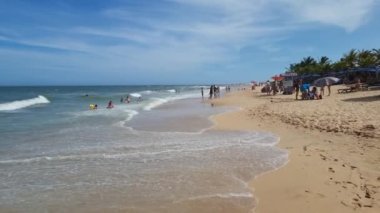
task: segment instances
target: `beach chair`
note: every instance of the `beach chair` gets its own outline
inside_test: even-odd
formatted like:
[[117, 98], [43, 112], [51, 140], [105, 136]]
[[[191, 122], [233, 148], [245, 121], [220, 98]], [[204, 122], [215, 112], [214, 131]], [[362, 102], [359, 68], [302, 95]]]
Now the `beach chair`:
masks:
[[338, 93], [340, 94], [344, 93], [348, 93], [351, 92], [351, 88], [345, 88], [341, 89], [338, 89]]
[[349, 85], [346, 85], [347, 87], [348, 88], [338, 89], [338, 93], [345, 93], [356, 92], [360, 90], [361, 88], [360, 84], [353, 84]]

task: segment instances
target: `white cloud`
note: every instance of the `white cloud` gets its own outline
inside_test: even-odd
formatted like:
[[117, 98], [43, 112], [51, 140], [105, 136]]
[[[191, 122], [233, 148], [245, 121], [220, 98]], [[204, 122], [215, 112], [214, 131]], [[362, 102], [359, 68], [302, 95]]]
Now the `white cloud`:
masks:
[[303, 22], [319, 22], [323, 24], [334, 25], [345, 29], [346, 31], [351, 32], [357, 29], [361, 26], [366, 23], [371, 10], [375, 7], [375, 0], [279, 0], [286, 5], [284, 8], [288, 8], [290, 14], [294, 14], [293, 17]]
[[[278, 53], [281, 49], [275, 44], [290, 31], [294, 31], [308, 27], [319, 27], [312, 24], [318, 23], [336, 26], [351, 32], [363, 25], [374, 6], [376, 0], [249, 0], [166, 0], [179, 5], [175, 9], [162, 7], [120, 8], [109, 8], [100, 12], [100, 16], [114, 21], [118, 25], [73, 26], [67, 29], [60, 29], [65, 32], [64, 36], [32, 38], [27, 37], [18, 39], [21, 44], [32, 45], [85, 52], [101, 60], [90, 62], [92, 57], [86, 56], [81, 63], [79, 59], [67, 58], [82, 66], [91, 63], [90, 67], [96, 69], [104, 68], [108, 66], [121, 70], [140, 70], [147, 73], [152, 72], [180, 72], [200, 68], [204, 65], [238, 63], [239, 51], [247, 46], [271, 53]], [[122, 41], [112, 43], [102, 43], [102, 38], [96, 43], [90, 39], [98, 36], [107, 39], [118, 39]], [[284, 57], [278, 56], [275, 60], [284, 60]], [[0, 36], [0, 40], [5, 38]]]

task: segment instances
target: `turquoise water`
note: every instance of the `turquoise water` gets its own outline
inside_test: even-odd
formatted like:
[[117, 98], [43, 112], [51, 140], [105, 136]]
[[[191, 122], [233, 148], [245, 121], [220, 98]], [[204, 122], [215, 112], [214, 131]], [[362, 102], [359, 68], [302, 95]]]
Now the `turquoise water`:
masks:
[[[281, 166], [287, 159], [286, 153], [274, 147], [279, 138], [269, 133], [215, 131], [210, 129], [212, 122], [207, 118], [211, 115], [224, 112], [233, 109], [218, 107], [212, 107], [201, 99], [200, 86], [104, 86], [102, 87], [0, 87], [0, 210], [12, 210], [26, 212], [39, 212], [60, 209], [67, 211], [115, 211], [119, 210], [131, 212], [190, 212], [195, 208], [200, 208], [206, 212], [214, 212], [224, 206], [235, 212], [247, 212], [254, 207], [253, 195], [247, 184], [255, 176], [261, 173]], [[134, 96], [129, 104], [119, 102], [127, 93]], [[105, 109], [109, 100], [113, 101], [116, 106], [112, 109]], [[89, 104], [98, 104], [98, 110], [89, 110]]]

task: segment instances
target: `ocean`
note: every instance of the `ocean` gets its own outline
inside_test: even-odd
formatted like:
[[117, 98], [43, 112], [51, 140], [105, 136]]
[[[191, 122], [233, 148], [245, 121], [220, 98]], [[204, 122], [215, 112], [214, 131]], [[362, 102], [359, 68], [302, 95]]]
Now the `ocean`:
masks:
[[[201, 98], [200, 86], [103, 86], [31, 87], [0, 87], [0, 211], [35, 212], [103, 212], [107, 211], [140, 212], [248, 212], [256, 205], [253, 192], [247, 185], [255, 176], [282, 166], [287, 160], [287, 153], [275, 147], [279, 138], [271, 133], [257, 132], [219, 131], [212, 129], [213, 124], [209, 117], [213, 115], [237, 109], [226, 107], [213, 107]], [[113, 100], [114, 108], [106, 109], [109, 100]], [[131, 99], [130, 103], [121, 102], [128, 94]], [[93, 110], [89, 109], [90, 104], [97, 104], [99, 109]]]

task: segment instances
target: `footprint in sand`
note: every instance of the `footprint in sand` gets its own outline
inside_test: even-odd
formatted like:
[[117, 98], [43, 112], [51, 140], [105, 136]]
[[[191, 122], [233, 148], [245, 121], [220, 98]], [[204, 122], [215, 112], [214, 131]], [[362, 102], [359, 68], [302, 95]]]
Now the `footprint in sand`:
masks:
[[329, 169], [329, 172], [335, 173], [335, 170], [331, 167], [329, 167], [328, 171]]
[[325, 156], [321, 154], [320, 155], [322, 160], [326, 160], [326, 156]]

